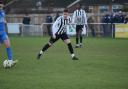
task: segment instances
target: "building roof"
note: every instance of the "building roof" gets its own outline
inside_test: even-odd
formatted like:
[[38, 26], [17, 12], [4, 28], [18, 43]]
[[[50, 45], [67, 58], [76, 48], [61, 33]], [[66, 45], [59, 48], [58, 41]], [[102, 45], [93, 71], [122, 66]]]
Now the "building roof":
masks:
[[[73, 4], [71, 3], [77, 2], [75, 1], [80, 1], [81, 4], [85, 6], [100, 5], [116, 4], [121, 4], [128, 3], [128, 0], [13, 0], [14, 2], [8, 5], [7, 8], [8, 12], [13, 13], [24, 13], [25, 9], [26, 10], [32, 13], [39, 12], [37, 13], [42, 13], [44, 8], [46, 9], [44, 10], [46, 11], [50, 10], [45, 8], [50, 8], [52, 8], [50, 9], [57, 8], [64, 8], [69, 6]], [[41, 1], [42, 5], [42, 9], [41, 10], [37, 10], [37, 9], [36, 5], [37, 1]]]
[[33, 11], [31, 10], [35, 11], [33, 10], [37, 11], [39, 11], [35, 9], [37, 9], [36, 3], [37, 4], [38, 1], [41, 1], [42, 6], [41, 4], [41, 6], [42, 10], [41, 8], [42, 11], [45, 7], [45, 9], [48, 8], [53, 8], [51, 9], [56, 8], [64, 8], [68, 6], [70, 4], [76, 0], [16, 0], [16, 1], [6, 7], [9, 8], [11, 13], [22, 13], [24, 9], [25, 10], [27, 10], [31, 11], [29, 10]]

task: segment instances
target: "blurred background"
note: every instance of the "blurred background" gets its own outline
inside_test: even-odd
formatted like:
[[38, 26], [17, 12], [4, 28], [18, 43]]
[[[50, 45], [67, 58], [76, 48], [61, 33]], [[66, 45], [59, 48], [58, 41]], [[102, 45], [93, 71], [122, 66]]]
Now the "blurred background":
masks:
[[[11, 34], [17, 34], [23, 36], [40, 36], [49, 35], [52, 23], [56, 20], [57, 17], [61, 15], [64, 8], [68, 8], [71, 16], [72, 16], [74, 10], [76, 10], [76, 5], [77, 3], [81, 3], [83, 9], [86, 11], [88, 20], [87, 36], [98, 37], [111, 37], [115, 38], [116, 37], [120, 37], [127, 38], [128, 33], [125, 33], [128, 32], [126, 29], [128, 27], [126, 24], [128, 20], [128, 1], [126, 0], [5, 0], [5, 6], [4, 8], [6, 12], [7, 16], [6, 16], [8, 24], [8, 33]], [[69, 31], [74, 31], [70, 29], [72, 28], [68, 28], [71, 30]], [[126, 32], [122, 34], [121, 33], [125, 31]]]

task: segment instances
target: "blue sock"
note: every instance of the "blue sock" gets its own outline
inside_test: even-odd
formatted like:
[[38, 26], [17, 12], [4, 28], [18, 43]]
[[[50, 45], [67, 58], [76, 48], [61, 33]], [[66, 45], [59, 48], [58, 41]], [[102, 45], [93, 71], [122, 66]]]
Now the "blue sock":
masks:
[[12, 57], [12, 52], [10, 47], [8, 48], [6, 48], [7, 55], [9, 60], [10, 60], [14, 59]]

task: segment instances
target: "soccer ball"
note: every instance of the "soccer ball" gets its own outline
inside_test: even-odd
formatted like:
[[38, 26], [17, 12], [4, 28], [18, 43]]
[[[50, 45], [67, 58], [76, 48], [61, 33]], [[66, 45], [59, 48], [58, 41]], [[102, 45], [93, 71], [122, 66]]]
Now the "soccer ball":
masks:
[[3, 63], [3, 67], [5, 68], [9, 68], [13, 65], [8, 61], [10, 60], [5, 60]]

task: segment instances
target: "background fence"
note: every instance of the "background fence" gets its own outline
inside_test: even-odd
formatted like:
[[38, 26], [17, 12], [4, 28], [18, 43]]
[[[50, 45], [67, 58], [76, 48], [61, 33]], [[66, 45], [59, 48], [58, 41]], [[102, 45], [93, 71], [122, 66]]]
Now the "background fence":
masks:
[[[25, 25], [21, 23], [8, 23], [8, 33], [11, 34], [18, 34], [22, 36], [44, 36], [49, 35], [49, 31], [51, 33], [52, 22], [51, 24], [47, 23], [43, 23], [40, 25]], [[90, 36], [95, 37], [113, 37], [114, 31], [113, 33], [114, 28], [114, 24], [108, 23], [109, 24], [103, 23], [89, 23], [85, 29], [82, 30], [85, 30], [83, 34], [85, 35], [85, 32], [87, 36], [92, 37]], [[75, 35], [75, 27], [74, 29], [72, 25], [75, 25], [73, 24], [72, 23], [70, 28], [68, 25], [67, 30], [68, 34], [71, 35]]]

